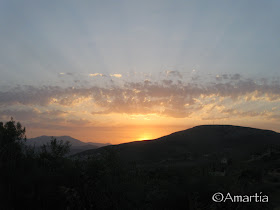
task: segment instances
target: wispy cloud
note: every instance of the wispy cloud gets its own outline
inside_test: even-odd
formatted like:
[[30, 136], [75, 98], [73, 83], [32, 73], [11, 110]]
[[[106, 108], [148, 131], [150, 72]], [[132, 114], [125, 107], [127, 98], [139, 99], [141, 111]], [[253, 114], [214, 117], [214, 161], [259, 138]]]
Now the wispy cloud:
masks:
[[111, 77], [121, 78], [123, 76], [120, 74], [110, 74]]
[[183, 75], [178, 71], [166, 71], [166, 75], [169, 76], [177, 77], [182, 78], [183, 78]]
[[100, 77], [107, 76], [101, 73], [92, 73], [88, 75], [91, 77], [102, 76]]
[[[279, 81], [275, 81], [265, 82], [261, 79], [257, 81], [244, 78], [237, 74], [235, 75], [221, 75], [222, 80], [203, 84], [194, 82], [193, 83], [174, 80], [163, 80], [157, 81], [145, 80], [141, 82], [125, 82], [121, 85], [114, 84], [102, 86], [74, 87], [65, 88], [57, 86], [46, 86], [42, 87], [26, 86], [18, 86], [7, 91], [0, 91], [0, 109], [5, 111], [10, 105], [17, 106], [23, 105], [26, 106], [55, 107], [59, 110], [80, 106], [82, 111], [84, 106], [91, 109], [91, 115], [106, 115], [111, 113], [126, 114], [156, 114], [160, 116], [165, 116], [177, 118], [191, 117], [209, 105], [224, 106], [224, 109], [216, 110], [221, 117], [227, 115], [239, 115], [253, 116], [253, 114], [260, 116], [265, 107], [277, 106], [280, 102], [280, 86]], [[235, 103], [240, 105], [238, 112], [230, 111]], [[253, 102], [266, 104], [262, 107], [252, 106]], [[278, 111], [275, 109], [270, 111], [276, 115]], [[244, 111], [246, 107], [250, 107], [251, 111]], [[273, 114], [265, 116], [270, 118]], [[98, 72], [94, 76], [100, 76]]]

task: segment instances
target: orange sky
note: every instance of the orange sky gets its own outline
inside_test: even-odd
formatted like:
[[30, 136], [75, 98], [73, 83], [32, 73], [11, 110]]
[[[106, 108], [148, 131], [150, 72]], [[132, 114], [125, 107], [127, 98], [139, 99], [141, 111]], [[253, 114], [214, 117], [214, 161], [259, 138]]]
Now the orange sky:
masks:
[[280, 131], [280, 81], [279, 66], [280, 54], [279, 23], [280, 15], [279, 11], [280, 1], [259, 1], [253, 5], [242, 1], [220, 1], [216, 4], [209, 0], [206, 7], [204, 1], [88, 1], [69, 1], [66, 7], [61, 0], [49, 5], [44, 1], [34, 1], [30, 4], [24, 3], [18, 4], [8, 0], [0, 6], [0, 72], [0, 121], [7, 121], [12, 117], [27, 127], [27, 138], [43, 135], [68, 135], [84, 141], [119, 143], [157, 137], [198, 125], [211, 124], [227, 124], [253, 127]]
[[29, 138], [38, 136], [43, 134], [55, 136], [68, 135], [83, 141], [87, 142], [89, 141], [94, 142], [98, 142], [115, 144], [128, 142], [133, 141], [153, 139], [178, 131], [189, 128], [182, 126], [174, 127], [170, 126], [162, 127], [157, 126], [149, 127], [142, 126], [138, 127], [134, 127], [115, 127], [101, 128], [94, 130], [89, 129], [85, 128], [74, 129], [66, 131], [48, 130], [41, 129], [27, 130], [27, 134]]
[[[253, 127], [272, 130], [280, 132], [279, 126], [273, 122], [267, 121], [260, 119], [251, 119], [219, 120], [196, 121], [191, 119], [172, 119], [164, 118], [165, 122], [160, 125], [153, 124], [152, 122], [147, 123], [147, 125], [143, 124], [130, 125], [120, 126], [94, 127], [87, 126], [75, 127], [66, 127], [63, 129], [41, 128], [37, 127], [35, 128], [27, 126], [27, 137], [29, 138], [36, 137], [41, 135], [60, 136], [64, 135], [68, 135], [83, 141], [88, 142], [96, 142], [116, 144], [134, 141], [143, 140], [153, 139], [179, 131], [193, 127], [198, 125], [207, 124], [228, 124], [244, 126]], [[173, 121], [178, 121], [177, 123]]]
[[114, 144], [132, 141], [157, 138], [173, 132], [190, 128], [197, 125], [212, 124], [224, 124], [246, 126], [279, 131], [280, 125], [280, 85], [272, 78], [266, 80], [260, 79], [250, 79], [238, 74], [215, 77], [208, 76], [199, 80], [188, 77], [182, 77], [183, 73], [175, 71], [166, 71], [163, 77], [132, 81], [127, 78], [118, 77], [114, 76], [114, 81], [110, 82], [107, 77], [95, 74], [93, 84], [70, 86], [18, 86], [14, 88], [2, 89], [0, 100], [1, 104], [0, 111], [0, 120], [6, 122], [12, 117], [26, 126], [28, 138], [44, 135], [53, 136], [68, 135], [83, 141], [110, 143]]

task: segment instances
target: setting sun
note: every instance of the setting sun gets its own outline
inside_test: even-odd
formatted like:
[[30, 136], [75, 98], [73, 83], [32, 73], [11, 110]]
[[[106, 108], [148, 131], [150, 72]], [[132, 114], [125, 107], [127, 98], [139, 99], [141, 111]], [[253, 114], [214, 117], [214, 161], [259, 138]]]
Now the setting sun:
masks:
[[140, 141], [145, 140], [155, 139], [152, 137], [152, 136], [147, 134], [146, 136], [146, 134], [137, 139]]

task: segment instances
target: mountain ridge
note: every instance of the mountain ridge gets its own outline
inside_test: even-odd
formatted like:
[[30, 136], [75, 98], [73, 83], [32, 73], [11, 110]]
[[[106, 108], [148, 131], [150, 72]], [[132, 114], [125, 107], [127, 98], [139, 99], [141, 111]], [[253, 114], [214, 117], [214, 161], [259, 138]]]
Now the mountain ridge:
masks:
[[274, 131], [248, 127], [229, 125], [200, 125], [189, 129], [178, 131], [156, 139], [130, 142], [114, 145], [107, 146], [93, 150], [89, 150], [76, 154], [79, 156], [83, 156], [94, 155], [108, 149], [116, 150], [121, 155], [123, 160], [127, 159], [131, 161], [148, 161], [164, 159], [166, 158], [182, 156], [188, 153], [197, 153], [202, 155], [210, 153], [226, 153], [230, 156], [243, 157], [244, 155], [248, 156], [249, 155], [271, 145], [280, 145], [280, 134]]
[[26, 144], [30, 146], [35, 146], [37, 149], [44, 144], [46, 144], [50, 141], [52, 137], [58, 139], [56, 140], [61, 140], [64, 142], [69, 141], [71, 145], [70, 149], [70, 153], [71, 155], [87, 150], [92, 149], [96, 149], [105, 146], [110, 145], [107, 143], [102, 143], [88, 142], [84, 142], [80, 140], [74, 138], [70, 136], [51, 136], [43, 135], [34, 138], [30, 138], [26, 140]]
[[99, 147], [103, 146], [110, 145], [109, 143], [89, 142], [85, 142], [77, 139], [70, 136], [65, 135], [61, 136], [52, 136], [43, 135], [36, 137], [32, 138], [28, 138], [27, 140], [27, 144], [31, 144], [35, 143], [36, 145], [38, 142], [40, 147], [43, 144], [49, 142], [52, 137], [57, 139], [60, 140], [64, 141], [68, 141], [74, 146], [84, 146], [90, 144], [90, 145], [94, 145]]

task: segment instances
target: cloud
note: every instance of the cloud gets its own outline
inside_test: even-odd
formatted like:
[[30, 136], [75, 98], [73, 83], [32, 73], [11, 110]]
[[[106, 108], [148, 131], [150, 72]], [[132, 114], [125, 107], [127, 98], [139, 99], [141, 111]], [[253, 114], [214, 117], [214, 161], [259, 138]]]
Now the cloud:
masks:
[[239, 74], [235, 74], [233, 75], [229, 75], [231, 80], [237, 80], [241, 79], [241, 75]]
[[171, 80], [162, 80], [162, 83], [165, 85], [170, 85], [174, 82]]
[[73, 76], [74, 74], [75, 73], [67, 72], [62, 72], [58, 74], [61, 76], [65, 75], [69, 76]]
[[227, 74], [223, 74], [222, 77], [225, 81], [226, 80], [228, 79], [228, 75]]
[[0, 118], [3, 119], [10, 119], [10, 117], [13, 117], [18, 120], [22, 121], [26, 121], [34, 119], [36, 116], [37, 118], [38, 113], [35, 109], [21, 110], [14, 110], [10, 109], [6, 108], [8, 109], [2, 110], [0, 112]]
[[22, 108], [20, 109], [13, 108], [13, 109], [8, 108], [0, 110], [0, 116], [2, 119], [5, 118], [15, 117], [16, 119], [24, 121], [28, 121], [41, 118], [48, 119], [54, 119], [56, 120], [68, 114], [68, 112], [60, 110], [50, 109], [51, 110], [40, 111], [39, 109], [35, 108], [26, 107]]
[[222, 81], [223, 79], [224, 78], [219, 75], [216, 75], [216, 80], [218, 81]]
[[232, 116], [237, 117], [255, 117], [257, 116], [268, 117], [268, 116], [267, 112], [260, 112], [249, 110], [251, 111], [247, 111], [235, 109], [229, 108], [231, 109], [225, 109], [221, 112], [227, 114], [229, 116], [234, 117]]
[[99, 76], [103, 77], [107, 75], [105, 75], [100, 73], [93, 73], [89, 74], [90, 77], [94, 77]]
[[179, 77], [180, 79], [183, 78], [182, 74], [178, 71], [166, 71], [166, 75], [169, 76], [175, 77]]
[[216, 75], [215, 80], [220, 82], [224, 80], [229, 80], [236, 81], [241, 79], [241, 75], [239, 74], [235, 74], [231, 75], [230, 73], [229, 75], [227, 74], [218, 75], [220, 74]]
[[7, 108], [3, 110], [0, 110], [0, 121], [8, 121], [12, 117], [17, 121], [24, 122], [24, 125], [29, 129], [27, 130], [36, 128], [41, 129], [64, 130], [69, 130], [69, 128], [77, 128], [81, 127], [94, 126], [93, 122], [86, 119], [82, 119], [76, 116], [73, 116], [73, 113], [70, 114], [69, 112], [61, 110], [57, 110], [50, 108], [48, 110], [40, 111], [39, 109], [26, 107], [22, 110], [22, 106], [19, 110], [15, 109], [11, 109]]
[[111, 77], [121, 78], [123, 76], [120, 74], [110, 74]]
[[[217, 114], [226, 117], [230, 109], [234, 109], [233, 105], [237, 103], [244, 107], [248, 106], [252, 103], [264, 103], [266, 107], [279, 105], [280, 97], [280, 86], [278, 81], [271, 82], [267, 80], [265, 82], [244, 78], [236, 74], [235, 76], [231, 75], [226, 76], [224, 75], [218, 77], [223, 79], [213, 82], [206, 82], [202, 83], [194, 82], [188, 82], [169, 79], [161, 80], [146, 80], [138, 82], [129, 81], [121, 84], [112, 83], [111, 85], [98, 85], [69, 87], [51, 86], [36, 87], [34, 86], [19, 86], [6, 90], [0, 91], [0, 111], [6, 110], [7, 115], [7, 107], [12, 106], [21, 106], [32, 107], [36, 106], [49, 109], [48, 114], [53, 116], [57, 116], [69, 118], [68, 113], [58, 112], [57, 110], [63, 111], [67, 108], [69, 110], [79, 108], [80, 111], [88, 111], [93, 115], [107, 115], [112, 113], [125, 114], [153, 114], [177, 118], [191, 117], [209, 105], [226, 106], [229, 110], [217, 110]], [[251, 117], [255, 114], [260, 117], [261, 109], [251, 105], [251, 112], [242, 111], [240, 115]], [[94, 76], [100, 76], [98, 72]], [[278, 110], [272, 110], [275, 114]], [[12, 114], [11, 109], [8, 113]], [[42, 117], [44, 112], [41, 112]], [[205, 120], [208, 117], [204, 116]]]

